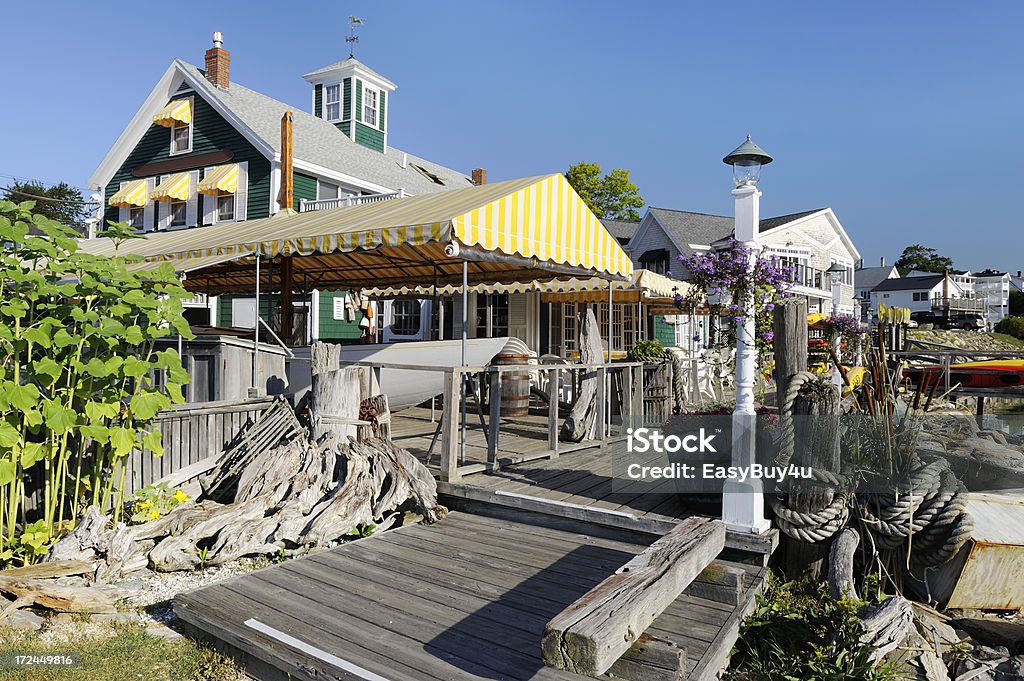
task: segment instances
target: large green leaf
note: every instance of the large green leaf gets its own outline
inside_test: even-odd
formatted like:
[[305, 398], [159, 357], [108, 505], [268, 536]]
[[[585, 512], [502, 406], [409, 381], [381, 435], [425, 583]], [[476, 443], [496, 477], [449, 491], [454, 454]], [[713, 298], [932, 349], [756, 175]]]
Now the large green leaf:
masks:
[[100, 444], [106, 444], [109, 439], [109, 430], [106, 426], [100, 425], [84, 425], [79, 428], [80, 433], [84, 436]]
[[90, 421], [98, 422], [107, 419], [116, 417], [120, 412], [120, 402], [102, 402], [88, 401], [85, 406], [86, 415]]
[[103, 360], [97, 357], [93, 357], [86, 363], [84, 368], [87, 373], [95, 378], [101, 379], [110, 376], [112, 372], [111, 371]]
[[15, 409], [21, 411], [25, 411], [35, 407], [38, 402], [40, 394], [36, 386], [32, 384], [19, 384], [12, 381], [5, 381], [0, 384], [0, 405], [6, 404]]
[[54, 400], [44, 402], [43, 410], [46, 427], [56, 434], [62, 434], [71, 430], [76, 425], [77, 419], [77, 414], [73, 411], [64, 408], [63, 405]]
[[45, 443], [29, 442], [21, 449], [20, 456], [20, 462], [23, 469], [28, 469], [38, 461], [43, 460], [46, 455], [46, 447]]
[[130, 345], [138, 345], [143, 342], [144, 338], [141, 328], [137, 325], [131, 325], [125, 329], [123, 340]]
[[164, 449], [162, 442], [162, 435], [158, 429], [155, 429], [146, 433], [142, 440], [144, 447], [152, 452], [154, 456], [159, 457], [163, 455]]
[[125, 376], [136, 378], [140, 378], [146, 375], [150, 369], [150, 364], [135, 357], [128, 357], [124, 359], [123, 368], [123, 372]]
[[172, 406], [171, 400], [164, 394], [157, 392], [144, 392], [132, 398], [130, 407], [133, 414], [140, 420], [147, 421], [151, 419], [160, 411]]
[[0, 421], [0, 447], [9, 448], [13, 447], [20, 441], [20, 432], [13, 426], [5, 421]]
[[44, 348], [49, 348], [52, 343], [51, 335], [46, 328], [35, 327], [31, 327], [23, 330], [22, 335], [23, 338]]
[[0, 486], [7, 486], [15, 480], [17, 476], [17, 464], [8, 460], [0, 460]]
[[48, 385], [54, 383], [59, 379], [64, 367], [48, 356], [36, 360], [33, 364], [34, 373], [38, 376], [44, 376], [49, 377], [49, 381], [44, 382]]
[[71, 335], [67, 330], [62, 328], [57, 330], [53, 337], [53, 345], [58, 348], [63, 348], [77, 343], [78, 339]]
[[124, 456], [131, 452], [135, 447], [137, 443], [136, 433], [133, 429], [122, 427], [114, 427], [110, 429], [109, 441], [116, 457]]

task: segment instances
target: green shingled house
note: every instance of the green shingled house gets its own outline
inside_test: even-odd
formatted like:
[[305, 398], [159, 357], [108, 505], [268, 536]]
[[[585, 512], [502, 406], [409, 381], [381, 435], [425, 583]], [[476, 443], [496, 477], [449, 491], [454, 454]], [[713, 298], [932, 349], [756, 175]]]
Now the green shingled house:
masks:
[[[305, 211], [397, 196], [417, 195], [473, 185], [471, 177], [390, 146], [388, 127], [395, 84], [352, 57], [304, 75], [310, 87], [310, 112], [282, 102], [230, 81], [230, 54], [222, 47], [220, 34], [214, 34], [214, 46], [205, 52], [205, 70], [175, 58], [91, 176], [89, 186], [105, 197], [101, 219], [131, 222], [139, 231], [199, 229], [206, 225], [268, 217], [282, 210], [281, 119], [287, 111], [293, 111], [294, 210]], [[345, 292], [312, 291], [296, 298], [297, 340], [357, 338], [357, 322], [343, 303]], [[209, 299], [200, 295], [189, 305], [192, 323], [222, 326], [253, 326], [256, 312], [253, 298], [223, 296]], [[261, 316], [273, 321], [274, 296], [261, 299]]]

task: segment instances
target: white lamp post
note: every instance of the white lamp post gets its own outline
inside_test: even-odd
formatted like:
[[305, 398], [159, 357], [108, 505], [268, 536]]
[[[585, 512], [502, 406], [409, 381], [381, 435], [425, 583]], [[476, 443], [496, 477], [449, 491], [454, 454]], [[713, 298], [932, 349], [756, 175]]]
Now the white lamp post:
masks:
[[[839, 311], [841, 292], [841, 277], [847, 269], [837, 262], [831, 265], [825, 272], [829, 279], [832, 299], [831, 304], [831, 316], [834, 318], [839, 315]], [[832, 377], [832, 383], [838, 390], [842, 391], [843, 382], [840, 370], [837, 366]], [[839, 358], [841, 353], [841, 349], [835, 337], [828, 340], [835, 345], [836, 357]]]
[[[737, 344], [736, 363], [736, 404], [732, 417], [732, 466], [749, 469], [755, 460], [756, 416], [754, 406], [754, 391], [756, 363], [755, 314], [754, 291], [746, 291], [737, 302], [741, 307], [736, 325]], [[750, 254], [746, 265], [747, 273], [752, 272], [755, 264], [759, 223], [759, 199], [761, 195], [757, 188], [761, 167], [771, 162], [772, 158], [754, 143], [748, 134], [746, 141], [722, 160], [733, 167], [735, 210], [735, 237], [741, 247]], [[744, 482], [729, 478], [723, 486], [723, 520], [730, 529], [751, 533], [763, 533], [770, 526], [764, 515], [764, 502], [761, 480], [748, 478]]]

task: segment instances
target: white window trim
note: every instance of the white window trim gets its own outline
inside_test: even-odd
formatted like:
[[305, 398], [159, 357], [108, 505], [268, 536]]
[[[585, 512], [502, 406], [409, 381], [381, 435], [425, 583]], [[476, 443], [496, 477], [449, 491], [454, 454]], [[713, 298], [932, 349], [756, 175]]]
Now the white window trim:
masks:
[[[330, 122], [339, 122], [343, 120], [343, 86], [341, 82], [336, 83], [324, 84], [323, 89], [322, 113], [324, 119]], [[328, 113], [328, 90], [332, 87], [338, 87], [338, 97], [337, 101], [338, 109], [338, 116], [332, 119]]]
[[[379, 116], [380, 88], [368, 87], [364, 81], [362, 89], [362, 94], [361, 103], [362, 107], [361, 116], [361, 122], [374, 128], [378, 127]], [[367, 106], [367, 97], [371, 91], [374, 95], [374, 107], [371, 108], [374, 113], [374, 119], [372, 123], [368, 121], [366, 116]]]
[[[204, 207], [202, 224], [207, 225], [234, 222], [240, 222], [246, 220], [247, 210], [248, 180], [248, 161], [238, 162], [239, 172], [238, 189], [235, 194], [234, 218], [227, 220], [218, 220], [217, 195], [205, 195], [203, 202]], [[204, 170], [204, 175], [215, 168], [207, 166]]]
[[[192, 152], [193, 146], [194, 118], [193, 116], [193, 121], [188, 124], [188, 147], [184, 150], [176, 151], [174, 147], [174, 133], [180, 122], [175, 120], [170, 130], [169, 155], [174, 156], [186, 154]], [[190, 111], [192, 109], [194, 102], [192, 97], [189, 97], [190, 105]]]

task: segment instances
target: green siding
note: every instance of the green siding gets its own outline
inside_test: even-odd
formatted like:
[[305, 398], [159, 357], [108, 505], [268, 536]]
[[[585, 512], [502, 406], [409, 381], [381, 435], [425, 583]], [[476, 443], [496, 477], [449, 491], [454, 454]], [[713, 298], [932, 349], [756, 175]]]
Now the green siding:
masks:
[[351, 104], [352, 102], [352, 78], [348, 78], [343, 80], [343, 106], [341, 116], [341, 120], [346, 121], [352, 118]]
[[379, 129], [382, 131], [386, 130], [385, 120], [386, 112], [386, 93], [382, 89], [379, 93]]
[[[107, 185], [105, 191], [105, 202], [118, 190], [121, 182], [135, 179], [131, 170], [140, 165], [170, 159], [186, 159], [191, 155], [201, 154], [221, 150], [229, 150], [234, 153], [233, 162], [248, 161], [248, 185], [247, 216], [249, 220], [269, 216], [271, 163], [235, 129], [226, 121], [198, 94], [193, 94], [193, 148], [190, 154], [170, 156], [170, 129], [152, 124]], [[117, 221], [119, 213], [117, 207], [106, 206], [105, 220]], [[174, 99], [179, 99], [191, 95], [184, 94]], [[204, 167], [196, 164], [195, 168]]]
[[384, 152], [384, 133], [363, 123], [356, 123], [355, 136], [355, 141], [364, 146], [379, 152]]
[[356, 82], [355, 105], [355, 113], [354, 118], [357, 122], [362, 120], [362, 81], [357, 79]]
[[662, 343], [663, 346], [668, 347], [675, 345], [675, 325], [663, 323], [665, 316], [658, 315], [654, 317], [655, 327], [655, 338]]
[[323, 110], [323, 84], [316, 84], [314, 90], [314, 99], [313, 112], [316, 117], [324, 117]]
[[351, 124], [350, 122], [346, 121], [347, 122], [337, 123], [336, 126], [345, 136], [350, 136]]
[[334, 299], [345, 295], [345, 291], [320, 291], [320, 339], [325, 340], [341, 340], [358, 339], [360, 335], [360, 330], [358, 326], [359, 315], [357, 314], [354, 321], [334, 320]]
[[293, 208], [298, 211], [302, 198], [311, 201], [316, 200], [317, 196], [317, 180], [313, 177], [307, 176], [300, 173], [293, 173]]

